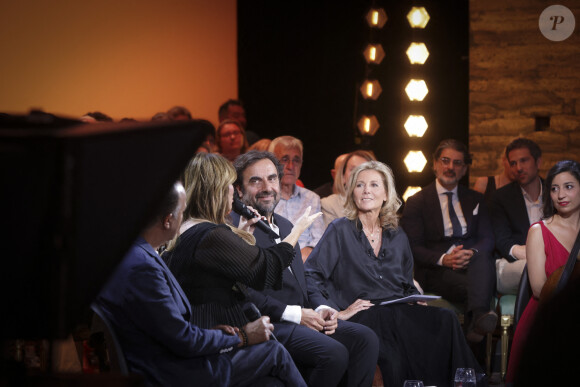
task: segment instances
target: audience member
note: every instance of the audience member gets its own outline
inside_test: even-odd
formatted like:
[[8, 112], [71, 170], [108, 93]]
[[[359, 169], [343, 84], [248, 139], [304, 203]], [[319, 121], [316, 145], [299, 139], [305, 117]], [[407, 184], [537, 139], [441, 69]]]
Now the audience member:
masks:
[[516, 294], [523, 269], [526, 263], [526, 239], [530, 225], [539, 221], [541, 217], [543, 185], [543, 181], [539, 176], [539, 169], [541, 165], [541, 151], [539, 146], [531, 140], [523, 138], [517, 138], [506, 147], [506, 157], [515, 175], [515, 181], [497, 190], [492, 196], [490, 204], [491, 217], [495, 238], [495, 246], [500, 258], [496, 260], [497, 291], [502, 294]]
[[340, 218], [345, 216], [346, 185], [348, 181], [350, 174], [354, 168], [363, 163], [368, 161], [377, 160], [371, 151], [361, 150], [357, 150], [346, 155], [344, 162], [339, 167], [335, 176], [333, 189], [335, 193], [325, 198], [321, 199], [321, 208], [323, 215], [323, 220], [326, 226], [335, 219]]
[[348, 154], [341, 154], [335, 159], [334, 166], [330, 171], [331, 176], [332, 180], [320, 186], [313, 191], [322, 199], [335, 193], [333, 188], [334, 182], [336, 178], [336, 173], [340, 168]]
[[263, 151], [267, 151], [270, 144], [272, 140], [267, 138], [262, 138], [251, 145], [248, 149], [248, 151], [252, 150]]
[[218, 127], [216, 133], [216, 141], [218, 153], [219, 153], [231, 162], [233, 162], [237, 156], [246, 152], [248, 147], [248, 144], [245, 132], [242, 126], [236, 121], [227, 119], [221, 122]]
[[272, 376], [289, 385], [305, 385], [290, 356], [281, 344], [267, 339], [272, 327], [267, 318], [261, 318], [240, 328], [222, 325], [207, 329], [201, 329], [190, 323], [191, 308], [189, 302], [173, 276], [156, 251], [163, 244], [172, 238], [179, 228], [185, 206], [185, 192], [181, 184], [177, 182], [163, 201], [155, 218], [145, 229], [131, 248], [97, 298], [96, 303], [100, 305], [118, 337], [131, 372], [145, 376], [146, 385], [178, 386], [183, 385], [236, 385], [253, 386], [265, 377]]
[[436, 180], [408, 199], [405, 206], [401, 222], [402, 227], [408, 235], [415, 262], [415, 277], [425, 291], [435, 293], [450, 301], [465, 305], [466, 338], [472, 342], [480, 342], [487, 333], [493, 332], [497, 322], [497, 314], [490, 310], [490, 302], [494, 292], [495, 282], [495, 269], [492, 255], [494, 240], [489, 217], [483, 195], [458, 184], [467, 171], [471, 159], [466, 146], [457, 140], [447, 139], [439, 144], [433, 156], [434, 169]]
[[192, 116], [189, 110], [186, 108], [182, 106], [174, 106], [167, 111], [167, 114], [170, 120], [176, 121], [183, 120], [192, 120]]
[[248, 130], [246, 114], [244, 106], [240, 100], [229, 99], [220, 106], [218, 110], [218, 116], [220, 124], [223, 121], [228, 119], [238, 121], [241, 125], [246, 133], [246, 137], [249, 145], [253, 144], [261, 138], [254, 131]]
[[163, 256], [191, 303], [193, 311], [191, 321], [202, 328], [208, 328], [220, 324], [243, 326], [249, 321], [243, 312], [246, 285], [259, 290], [266, 288], [280, 288], [282, 281], [282, 271], [291, 264], [295, 253], [294, 248], [299, 236], [320, 214], [310, 215], [308, 208], [297, 222], [289, 235], [284, 239], [284, 243], [265, 249], [254, 246], [255, 240], [250, 231], [258, 218], [242, 221], [238, 229], [226, 223], [226, 219], [232, 208], [234, 190], [232, 185], [236, 178], [235, 170], [231, 163], [218, 154], [206, 153], [199, 153], [194, 156], [186, 170], [185, 179], [187, 194], [186, 220], [180, 230], [180, 235], [175, 243], [170, 246]]
[[373, 329], [379, 338], [379, 365], [385, 386], [402, 386], [405, 379], [420, 379], [427, 385], [449, 386], [457, 367], [470, 367], [482, 372], [466, 341], [455, 313], [448, 309], [402, 302], [383, 305], [382, 301], [393, 300], [420, 293], [413, 285], [413, 257], [406, 234], [398, 225], [397, 211], [402, 204], [397, 196], [393, 174], [389, 167], [377, 161], [369, 161], [357, 167], [350, 176], [346, 196], [347, 217], [338, 219], [332, 222], [306, 262], [307, 275], [324, 287], [330, 306], [340, 311], [338, 317], [343, 320], [349, 320], [363, 324]]
[[157, 112], [151, 119], [151, 121], [169, 121], [171, 120], [166, 112]]
[[[280, 200], [275, 209], [276, 213], [284, 217], [293, 223], [296, 223], [298, 217], [307, 207], [311, 207], [315, 213], [320, 211], [320, 197], [313, 192], [303, 187], [299, 187], [296, 182], [299, 178], [303, 160], [303, 144], [299, 139], [289, 136], [282, 136], [274, 139], [271, 143], [268, 150], [273, 153], [284, 167], [284, 172], [281, 181], [281, 189]], [[324, 231], [324, 223], [321, 217], [315, 220], [309, 228], [300, 236], [299, 241], [301, 248], [302, 261], [305, 261], [312, 250], [321, 237]]]
[[133, 118], [127, 117], [125, 117], [118, 121], [121, 123], [138, 123], [139, 121]]
[[539, 304], [541, 294], [545, 283], [555, 270], [566, 264], [568, 258], [580, 230], [580, 164], [575, 161], [566, 160], [557, 162], [550, 170], [546, 178], [546, 189], [543, 194], [543, 220], [533, 224], [529, 230], [526, 243], [526, 254], [528, 274], [533, 296], [529, 301], [517, 325], [510, 354], [506, 380], [511, 383], [518, 369], [522, 351], [529, 336]]
[[515, 180], [515, 174], [510, 165], [504, 150], [501, 155], [502, 171], [501, 173], [493, 176], [481, 177], [477, 178], [474, 184], [474, 190], [483, 194], [487, 204], [489, 202], [492, 195], [496, 190], [506, 185]]
[[[326, 299], [321, 291], [314, 286], [315, 291], [308, 293], [302, 260], [294, 259], [288, 269], [283, 272], [282, 288], [278, 290], [268, 289], [261, 292], [249, 289], [249, 299], [255, 303], [262, 314], [268, 315], [273, 322], [277, 339], [284, 345], [300, 368], [307, 368], [303, 375], [310, 386], [336, 386], [341, 379], [349, 386], [370, 386], [373, 380], [378, 354], [378, 340], [374, 332], [365, 326], [337, 319], [337, 311], [325, 305]], [[273, 212], [279, 200], [280, 184], [283, 168], [273, 154], [268, 152], [250, 151], [237, 158], [234, 164], [237, 174], [237, 179], [234, 185], [243, 203], [257, 210], [266, 220], [270, 227], [280, 235], [279, 239], [274, 240], [265, 232], [259, 229], [253, 230], [257, 245], [263, 248], [274, 246], [290, 233], [292, 225], [287, 219]], [[236, 226], [240, 219], [239, 215], [232, 213], [233, 222]], [[300, 251], [297, 243], [295, 249], [298, 255]]]
[[97, 111], [93, 112], [89, 112], [84, 115], [80, 118], [80, 120], [87, 123], [104, 122], [113, 122], [113, 119], [109, 116], [101, 112]]

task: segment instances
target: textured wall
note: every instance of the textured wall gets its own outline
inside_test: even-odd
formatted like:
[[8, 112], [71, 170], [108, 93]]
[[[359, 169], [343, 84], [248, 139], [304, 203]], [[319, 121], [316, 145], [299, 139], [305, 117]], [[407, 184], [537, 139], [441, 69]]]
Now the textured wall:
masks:
[[[470, 174], [471, 183], [478, 176], [492, 175], [501, 172], [500, 155], [506, 144], [519, 135], [537, 141], [543, 151], [542, 177], [556, 161], [567, 158], [580, 160], [580, 1], [551, 2], [535, 0], [470, 0], [470, 7], [470, 149], [475, 159]], [[553, 42], [543, 36], [538, 27], [538, 19], [543, 9], [554, 4], [560, 4], [569, 8], [576, 17], [576, 29], [568, 39], [561, 42]], [[535, 116], [550, 117], [550, 127], [543, 131], [535, 131]]]

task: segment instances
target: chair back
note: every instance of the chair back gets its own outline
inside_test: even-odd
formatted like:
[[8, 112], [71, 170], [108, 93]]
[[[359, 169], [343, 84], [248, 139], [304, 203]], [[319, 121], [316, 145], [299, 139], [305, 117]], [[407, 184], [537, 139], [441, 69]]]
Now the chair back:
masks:
[[532, 296], [532, 291], [527, 270], [527, 263], [524, 267], [518, 288], [515, 304], [514, 311], [514, 323], [513, 325], [515, 330], [520, 318], [529, 301]]
[[101, 327], [103, 331], [105, 340], [105, 345], [108, 353], [110, 365], [110, 371], [113, 373], [118, 373], [124, 375], [129, 375], [129, 371], [124, 353], [121, 347], [116, 334], [110, 322], [99, 305], [92, 303], [91, 308], [95, 314], [93, 320], [93, 325], [97, 325]]

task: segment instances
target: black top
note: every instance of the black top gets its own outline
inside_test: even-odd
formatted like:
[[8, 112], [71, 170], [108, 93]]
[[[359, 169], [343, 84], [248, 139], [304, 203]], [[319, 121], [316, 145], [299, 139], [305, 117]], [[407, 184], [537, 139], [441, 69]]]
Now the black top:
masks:
[[330, 223], [325, 233], [305, 263], [307, 276], [312, 276], [318, 284], [324, 288], [328, 293], [330, 304], [335, 303], [334, 307], [342, 311], [358, 299], [363, 299], [375, 301], [394, 299], [419, 293], [413, 283], [413, 258], [407, 237], [404, 231], [400, 227], [396, 230], [383, 230], [381, 247], [378, 257], [374, 252], [362, 229], [362, 225], [359, 220], [352, 221], [345, 218], [339, 218]]
[[221, 323], [241, 327], [248, 322], [242, 310], [242, 302], [245, 298], [243, 284], [259, 290], [267, 287], [280, 288], [282, 281], [282, 271], [291, 263], [294, 256], [294, 249], [290, 244], [283, 242], [275, 246], [265, 249], [248, 244], [225, 225], [218, 225], [208, 222], [202, 222], [186, 230], [178, 239], [175, 247], [172, 251], [164, 253], [163, 257], [184, 291], [192, 306], [192, 315], [191, 322], [202, 328], [210, 328]]

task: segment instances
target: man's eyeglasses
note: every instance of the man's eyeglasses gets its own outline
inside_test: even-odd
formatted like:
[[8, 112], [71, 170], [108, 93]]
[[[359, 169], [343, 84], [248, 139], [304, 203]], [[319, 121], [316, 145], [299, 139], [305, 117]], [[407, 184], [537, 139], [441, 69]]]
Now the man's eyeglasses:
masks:
[[440, 157], [439, 160], [442, 163], [447, 166], [448, 165], [451, 163], [452, 163], [454, 167], [461, 167], [465, 166], [465, 162], [462, 160], [451, 160], [450, 158], [444, 157]]
[[303, 163], [302, 159], [298, 157], [295, 157], [291, 159], [287, 156], [283, 156], [279, 161], [283, 164], [288, 164], [291, 160], [293, 164], [299, 166]]

